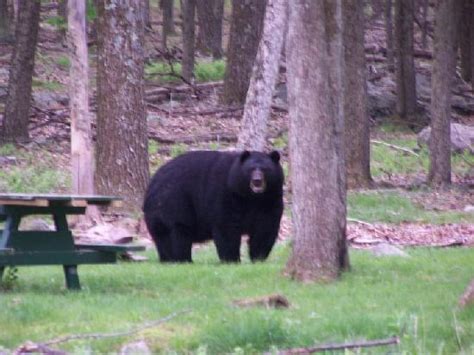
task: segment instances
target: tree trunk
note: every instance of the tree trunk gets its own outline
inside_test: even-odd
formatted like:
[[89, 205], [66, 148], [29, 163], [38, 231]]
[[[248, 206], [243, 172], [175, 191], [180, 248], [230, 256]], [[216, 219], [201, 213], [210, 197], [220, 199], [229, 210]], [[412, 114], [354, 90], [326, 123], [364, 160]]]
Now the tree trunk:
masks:
[[8, 11], [8, 7], [7, 0], [0, 0], [0, 42], [10, 40], [11, 38], [10, 21]]
[[[376, 20], [379, 18], [380, 18], [384, 11], [384, 3], [383, 5], [384, 0], [371, 0], [370, 3], [371, 9], [372, 11], [371, 20]], [[359, 6], [363, 8], [363, 4], [359, 1]]]
[[169, 35], [175, 33], [174, 20], [174, 0], [160, 0], [160, 7], [162, 11], [162, 44], [163, 50], [167, 50], [167, 39]]
[[143, 10], [144, 22], [145, 28], [150, 29], [152, 28], [151, 17], [150, 4], [150, 0], [144, 0], [144, 6]]
[[428, 16], [429, 4], [429, 0], [422, 0], [422, 48], [427, 50], [428, 46], [428, 30], [429, 20]]
[[459, 10], [459, 4], [450, 0], [437, 0], [436, 19], [434, 41], [434, 60], [432, 78], [431, 119], [431, 135], [429, 144], [430, 158], [430, 165], [428, 179], [429, 185], [438, 186], [445, 185], [451, 183], [451, 158], [450, 129], [451, 107], [451, 92], [456, 64], [456, 33]]
[[59, 0], [58, 3], [57, 14], [58, 12], [58, 17], [62, 18], [64, 22], [64, 25], [60, 27], [59, 32], [60, 36], [60, 40], [64, 43], [66, 40], [66, 34], [68, 26], [68, 0]]
[[412, 125], [416, 122], [417, 99], [416, 94], [416, 82], [414, 60], [413, 29], [414, 25], [414, 0], [395, 0], [395, 51], [397, 95], [397, 112], [401, 119]]
[[349, 268], [349, 262], [346, 241], [346, 194], [344, 152], [343, 90], [342, 75], [344, 56], [342, 44], [341, 15], [341, 0], [297, 0], [289, 2], [289, 25], [287, 45], [287, 60], [290, 126], [290, 148], [291, 176], [293, 196], [293, 216], [295, 235], [292, 253], [286, 268], [287, 274], [301, 281], [324, 281], [336, 279], [342, 270]]
[[466, 81], [471, 81], [471, 59], [471, 45], [474, 45], [474, 41], [471, 38], [471, 27], [474, 20], [473, 15], [471, 8], [471, 0], [462, 0], [462, 6], [461, 17], [459, 27], [460, 27], [459, 34], [460, 60], [461, 74], [462, 78]]
[[392, 0], [386, 0], [385, 7], [385, 32], [386, 36], [387, 58], [388, 71], [394, 71], [394, 54], [393, 25], [393, 21], [392, 10], [393, 12]]
[[343, 33], [345, 64], [344, 79], [344, 113], [346, 129], [345, 130], [345, 141], [351, 143], [346, 145], [347, 182], [349, 188], [360, 188], [370, 186], [372, 181], [370, 173], [370, 144], [369, 123], [367, 107], [367, 95], [366, 72], [364, 44], [364, 12], [359, 0], [344, 0], [342, 3], [342, 10], [344, 25]]
[[92, 136], [88, 97], [88, 52], [85, 27], [86, 15], [85, 2], [82, 0], [69, 0], [68, 7], [68, 32], [70, 43], [71, 52], [70, 59], [71, 57], [69, 92], [71, 116], [71, 157], [73, 184], [73, 192], [77, 194], [94, 194], [93, 178], [94, 174], [94, 166]]
[[20, 1], [19, 16], [15, 29], [16, 44], [13, 52], [9, 80], [3, 125], [0, 130], [0, 141], [17, 142], [22, 142], [29, 141], [29, 135], [28, 128], [32, 86], [32, 81], [39, 24], [40, 6], [40, 0]]
[[96, 159], [98, 163], [96, 171], [96, 185], [98, 193], [118, 195], [124, 198], [130, 208], [139, 208], [149, 179], [147, 130], [144, 100], [144, 85], [143, 81], [144, 63], [144, 27], [141, 0], [106, 0], [98, 0], [98, 47], [97, 92], [98, 97]]
[[200, 52], [207, 55], [212, 55], [214, 59], [220, 59], [223, 53], [222, 48], [222, 25], [224, 5], [224, 0], [198, 0], [196, 1], [199, 24], [199, 29], [197, 39], [197, 46]]
[[222, 99], [225, 104], [244, 104], [248, 89], [253, 66], [263, 28], [263, 21], [266, 4], [266, 0], [232, 0], [232, 16], [227, 54], [227, 62]]
[[195, 12], [196, 4], [195, 0], [182, 0], [181, 3], [183, 21], [182, 22], [183, 53], [182, 60], [182, 75], [187, 81], [191, 81], [194, 77], [195, 51]]
[[274, 88], [278, 77], [280, 59], [287, 27], [288, 15], [288, 4], [286, 0], [269, 0], [265, 14], [264, 27], [253, 69], [249, 87], [246, 98], [242, 122], [237, 145], [239, 149], [244, 149], [261, 151], [265, 148], [268, 117], [269, 119]]

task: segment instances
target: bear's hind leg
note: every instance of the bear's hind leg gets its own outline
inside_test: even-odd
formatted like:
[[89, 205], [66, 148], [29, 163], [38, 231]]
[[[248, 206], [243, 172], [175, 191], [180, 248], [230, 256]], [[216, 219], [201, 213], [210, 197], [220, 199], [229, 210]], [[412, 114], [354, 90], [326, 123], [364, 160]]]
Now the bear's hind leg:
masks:
[[192, 262], [192, 229], [186, 226], [180, 225], [175, 225], [171, 232], [172, 252], [172, 261], [177, 262]]

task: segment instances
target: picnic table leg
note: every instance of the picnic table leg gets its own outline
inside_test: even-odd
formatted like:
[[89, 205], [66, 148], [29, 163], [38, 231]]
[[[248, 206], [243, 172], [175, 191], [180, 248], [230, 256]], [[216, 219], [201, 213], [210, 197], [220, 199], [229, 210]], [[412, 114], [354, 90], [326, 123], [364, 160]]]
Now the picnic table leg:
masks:
[[77, 265], [63, 265], [65, 276], [67, 289], [72, 290], [79, 290], [81, 289], [77, 270]]

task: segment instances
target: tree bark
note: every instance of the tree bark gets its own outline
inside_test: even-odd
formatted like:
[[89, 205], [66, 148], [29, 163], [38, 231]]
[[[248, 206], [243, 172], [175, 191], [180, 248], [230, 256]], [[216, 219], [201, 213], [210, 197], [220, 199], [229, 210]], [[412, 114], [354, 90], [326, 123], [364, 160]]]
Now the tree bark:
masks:
[[244, 104], [248, 89], [253, 66], [263, 28], [263, 21], [266, 4], [266, 0], [232, 0], [232, 16], [227, 54], [227, 65], [224, 80], [224, 84], [222, 100], [225, 104]]
[[428, 177], [429, 184], [433, 186], [439, 186], [451, 183], [451, 155], [450, 132], [451, 108], [451, 90], [455, 73], [456, 59], [456, 36], [457, 22], [459, 19], [459, 4], [454, 1], [448, 0], [437, 0], [436, 18], [434, 42], [434, 60], [432, 78], [431, 121], [431, 135], [429, 144], [430, 158], [430, 165]]
[[386, 0], [385, 7], [385, 32], [386, 36], [387, 58], [387, 63], [389, 71], [393, 71], [395, 66], [394, 61], [394, 54], [393, 25], [393, 21], [392, 10], [393, 12], [392, 0]]
[[223, 53], [222, 46], [222, 25], [224, 5], [224, 0], [198, 0], [196, 1], [199, 24], [199, 29], [197, 39], [197, 46], [200, 52], [207, 55], [212, 55], [214, 59], [220, 59]]
[[414, 24], [414, 0], [395, 0], [395, 53], [397, 96], [397, 112], [401, 119], [405, 121], [410, 125], [416, 122], [417, 101], [416, 92], [416, 82], [414, 60], [414, 46], [413, 42]]
[[474, 45], [474, 39], [471, 41], [471, 27], [474, 20], [473, 13], [471, 9], [472, 5], [470, 0], [462, 0], [462, 6], [461, 17], [459, 27], [460, 27], [459, 34], [460, 60], [461, 74], [462, 78], [466, 81], [471, 81], [472, 74], [471, 71], [471, 61], [474, 59], [471, 59], [471, 45]]
[[19, 16], [16, 26], [15, 34], [16, 42], [12, 57], [8, 88], [8, 93], [5, 106], [5, 113], [2, 127], [0, 129], [0, 141], [7, 142], [24, 142], [29, 141], [29, 135], [28, 128], [32, 86], [32, 81], [37, 40], [39, 24], [40, 4], [40, 0], [33, 0], [29, 1], [20, 1]]
[[292, 253], [286, 267], [286, 273], [292, 277], [304, 281], [327, 281], [337, 278], [341, 271], [349, 267], [349, 262], [346, 241], [346, 190], [344, 154], [343, 86], [342, 75], [344, 56], [342, 44], [341, 0], [296, 0], [289, 2], [289, 25], [287, 45], [287, 62], [290, 122], [290, 147], [291, 177], [293, 193], [293, 216], [295, 235]]
[[182, 61], [182, 75], [187, 81], [191, 81], [194, 77], [195, 51], [195, 12], [196, 4], [195, 0], [182, 0], [181, 4], [183, 20], [182, 25], [183, 52]]
[[58, 16], [64, 20], [64, 26], [63, 26], [59, 29], [60, 39], [64, 43], [66, 39], [66, 34], [68, 27], [68, 0], [59, 0], [58, 2], [58, 6], [57, 10]]
[[288, 15], [288, 4], [286, 0], [269, 0], [265, 14], [264, 27], [253, 69], [249, 87], [246, 98], [242, 122], [237, 145], [239, 149], [244, 149], [262, 151], [265, 147], [267, 131], [267, 124], [270, 114], [273, 93], [276, 82], [278, 78], [280, 59], [287, 27]]
[[348, 144], [346, 146], [347, 182], [349, 188], [359, 188], [371, 186], [372, 181], [370, 173], [370, 144], [369, 123], [367, 105], [367, 95], [366, 72], [364, 42], [364, 12], [359, 0], [343, 0], [342, 10], [344, 25], [343, 33], [345, 64], [344, 79], [344, 116], [346, 121], [345, 140]]
[[96, 157], [97, 165], [95, 180], [97, 191], [102, 194], [111, 194], [123, 197], [130, 208], [141, 206], [144, 193], [149, 179], [147, 130], [143, 80], [144, 64], [144, 26], [141, 0], [106, 0], [98, 0], [98, 48], [97, 93], [98, 97]]
[[71, 159], [73, 183], [73, 192], [77, 194], [94, 194], [94, 188], [93, 179], [94, 173], [94, 163], [92, 137], [91, 122], [88, 98], [88, 74], [89, 70], [88, 61], [88, 53], [85, 24], [86, 22], [86, 15], [85, 2], [82, 0], [68, 0], [68, 32], [71, 56], [69, 91], [71, 118]]
[[422, 0], [422, 5], [421, 3], [422, 11], [422, 48], [426, 50], [428, 47], [428, 30], [429, 20], [428, 16], [429, 4], [429, 0]]

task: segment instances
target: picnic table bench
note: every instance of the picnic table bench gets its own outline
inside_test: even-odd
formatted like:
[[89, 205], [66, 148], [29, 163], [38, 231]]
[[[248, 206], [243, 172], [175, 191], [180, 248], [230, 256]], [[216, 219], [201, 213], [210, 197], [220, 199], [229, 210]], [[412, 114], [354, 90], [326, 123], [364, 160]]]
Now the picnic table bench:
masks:
[[[117, 254], [122, 252], [144, 250], [144, 246], [136, 245], [94, 244], [76, 244], [66, 218], [67, 215], [79, 215], [84, 214], [88, 205], [109, 206], [120, 204], [120, 199], [112, 196], [94, 196], [72, 195], [42, 194], [0, 194], [0, 222], [4, 222], [3, 230], [0, 229], [0, 284], [6, 266], [45, 265], [63, 265], [67, 289], [81, 289], [77, 269], [78, 264], [90, 264], [113, 263], [117, 262]], [[37, 230], [19, 230], [22, 218], [29, 215], [51, 215], [56, 229], [51, 231]]]

